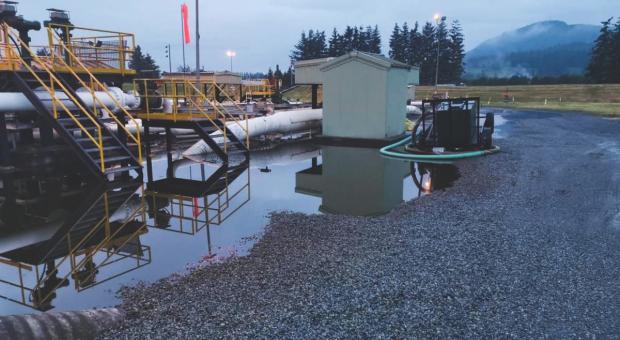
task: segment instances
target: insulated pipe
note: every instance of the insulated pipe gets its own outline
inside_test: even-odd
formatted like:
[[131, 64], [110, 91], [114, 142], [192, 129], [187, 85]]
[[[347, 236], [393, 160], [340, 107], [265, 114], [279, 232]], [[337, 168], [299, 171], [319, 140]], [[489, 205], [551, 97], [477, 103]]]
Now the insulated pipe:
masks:
[[[271, 115], [249, 119], [248, 126], [249, 137], [252, 138], [268, 134], [279, 133], [290, 133], [320, 127], [322, 123], [323, 113], [322, 109], [305, 109], [299, 110], [281, 111]], [[205, 141], [201, 140], [184, 152], [182, 156], [189, 156], [202, 154], [212, 151]], [[232, 122], [227, 123], [227, 127], [238, 139], [242, 141], [246, 139], [246, 134], [244, 130], [241, 126], [245, 127], [245, 121], [239, 121], [239, 124]], [[226, 140], [219, 130], [211, 134], [214, 141], [218, 144], [223, 144]]]
[[[117, 111], [120, 109], [116, 104], [116, 102], [126, 108], [134, 109], [140, 106], [140, 98], [131, 94], [124, 93], [120, 88], [110, 87], [109, 92], [98, 91], [94, 93], [97, 99], [112, 111]], [[31, 112], [36, 109], [24, 94], [15, 92], [0, 93], [0, 112], [6, 113], [13, 112], [11, 113]], [[99, 106], [98, 102], [94, 104], [93, 97], [89, 91], [85, 89], [78, 89], [76, 93], [87, 107]], [[49, 110], [53, 108], [51, 95], [46, 91], [38, 89], [34, 92]], [[61, 92], [56, 92], [56, 96], [68, 109], [73, 110], [77, 109], [73, 101], [69, 99], [65, 93]], [[61, 107], [59, 110], [63, 110]]]
[[31, 315], [0, 316], [0, 338], [5, 339], [64, 339], [68, 340], [79, 339], [92, 339], [96, 337], [106, 330], [117, 327], [122, 323], [126, 316], [124, 312], [116, 308], [108, 308], [104, 309], [92, 310], [74, 312], [63, 312], [43, 313]]

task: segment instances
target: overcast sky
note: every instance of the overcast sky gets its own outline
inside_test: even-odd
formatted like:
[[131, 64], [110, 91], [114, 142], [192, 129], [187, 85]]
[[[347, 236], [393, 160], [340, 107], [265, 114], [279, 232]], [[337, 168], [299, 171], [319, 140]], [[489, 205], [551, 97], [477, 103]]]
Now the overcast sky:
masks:
[[[394, 22], [430, 21], [436, 11], [446, 15], [449, 20], [458, 19], [463, 26], [467, 49], [473, 48], [479, 43], [500, 33], [543, 20], [562, 20], [570, 23], [596, 24], [611, 16], [620, 16], [620, 0], [436, 0], [430, 1], [408, 0], [232, 0], [200, 0], [201, 52], [201, 64], [207, 69], [223, 70], [230, 67], [226, 52], [229, 48], [238, 52], [233, 65], [235, 71], [263, 71], [271, 65], [279, 64], [283, 68], [289, 64], [288, 55], [302, 31], [313, 28], [327, 31], [329, 35], [334, 27], [341, 29], [349, 25], [379, 25], [382, 33], [384, 53], [387, 53], [387, 45]], [[43, 21], [47, 18], [46, 8], [51, 7], [69, 10], [75, 25], [136, 33], [139, 44], [158, 61], [162, 69], [168, 70], [168, 63], [164, 56], [164, 45], [172, 43], [173, 68], [181, 64], [181, 32], [180, 5], [185, 1], [171, 0], [20, 0], [19, 12], [27, 18]], [[187, 47], [187, 63], [194, 65], [194, 45]], [[191, 16], [195, 15], [195, 0], [186, 0], [190, 8]]]

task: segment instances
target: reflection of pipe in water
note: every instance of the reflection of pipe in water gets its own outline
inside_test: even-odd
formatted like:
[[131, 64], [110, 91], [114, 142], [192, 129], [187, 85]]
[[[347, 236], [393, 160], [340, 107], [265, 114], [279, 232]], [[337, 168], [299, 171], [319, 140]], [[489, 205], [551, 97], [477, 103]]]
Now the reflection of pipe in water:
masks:
[[[249, 138], [254, 138], [269, 134], [296, 132], [320, 127], [322, 122], [323, 112], [321, 109], [305, 109], [299, 110], [281, 111], [271, 115], [253, 118], [247, 120]], [[188, 156], [197, 155], [210, 152], [211, 148], [207, 145], [205, 141], [201, 140], [195, 144], [183, 153], [184, 156]], [[227, 127], [236, 137], [242, 141], [246, 139], [245, 122], [241, 120], [239, 123], [233, 122], [227, 123]], [[211, 134], [214, 141], [218, 144], [223, 144], [227, 139], [218, 131]]]
[[[321, 157], [321, 147], [308, 143], [287, 143], [278, 146], [275, 148], [267, 150], [253, 151], [250, 156], [250, 168], [264, 168], [269, 166], [283, 165]], [[175, 175], [177, 170], [183, 167], [199, 163], [206, 162], [211, 159], [204, 155], [200, 155], [177, 159], [173, 161], [173, 168]], [[162, 158], [166, 159], [164, 154]]]
[[[45, 224], [35, 228], [24, 228], [0, 238], [0, 254], [49, 240], [64, 224], [64, 220], [58, 220], [51, 223]], [[135, 196], [110, 215], [110, 222], [124, 222], [138, 209], [142, 203], [138, 197]]]

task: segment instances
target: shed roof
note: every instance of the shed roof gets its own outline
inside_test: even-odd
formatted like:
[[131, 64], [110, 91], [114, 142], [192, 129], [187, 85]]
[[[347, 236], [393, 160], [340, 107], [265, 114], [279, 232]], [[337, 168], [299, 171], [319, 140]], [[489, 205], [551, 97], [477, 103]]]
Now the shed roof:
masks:
[[340, 57], [334, 59], [327, 62], [320, 69], [324, 72], [339, 66], [353, 59], [357, 59], [362, 61], [379, 67], [384, 69], [395, 68], [408, 69], [406, 70], [418, 69], [418, 68], [401, 62], [396, 60], [385, 57], [379, 54], [358, 51], [354, 50]]

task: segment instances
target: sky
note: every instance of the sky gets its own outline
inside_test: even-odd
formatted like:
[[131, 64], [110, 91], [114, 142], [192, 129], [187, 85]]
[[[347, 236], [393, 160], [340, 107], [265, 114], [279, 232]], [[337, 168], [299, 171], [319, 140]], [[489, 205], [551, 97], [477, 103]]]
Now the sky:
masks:
[[[224, 70], [230, 68], [230, 60], [226, 55], [226, 50], [233, 50], [238, 54], [233, 60], [233, 71], [238, 72], [265, 72], [267, 68], [279, 64], [284, 70], [290, 64], [289, 55], [293, 45], [297, 42], [302, 31], [310, 29], [326, 30], [328, 37], [334, 27], [341, 30], [348, 25], [355, 26], [379, 25], [383, 40], [383, 51], [387, 54], [389, 37], [395, 23], [431, 21], [435, 12], [447, 16], [449, 21], [457, 19], [461, 22], [465, 36], [466, 50], [472, 49], [487, 39], [532, 23], [545, 20], [563, 20], [570, 24], [597, 24], [611, 16], [620, 16], [619, 0], [438, 0], [428, 1], [406, 0], [227, 0], [200, 0], [201, 65], [207, 70]], [[77, 26], [135, 33], [137, 42], [147, 52], [153, 56], [163, 70], [168, 70], [168, 61], [165, 57], [165, 45], [171, 43], [173, 71], [182, 64], [181, 5], [185, 1], [189, 6], [193, 36], [194, 31], [195, 0], [21, 0], [17, 11], [27, 19], [42, 21], [48, 19], [46, 8], [53, 7], [70, 11], [72, 22]], [[186, 46], [186, 61], [188, 65], [195, 65], [195, 53], [194, 40], [192, 35], [192, 45]], [[44, 40], [43, 33], [37, 33], [34, 43]]]

